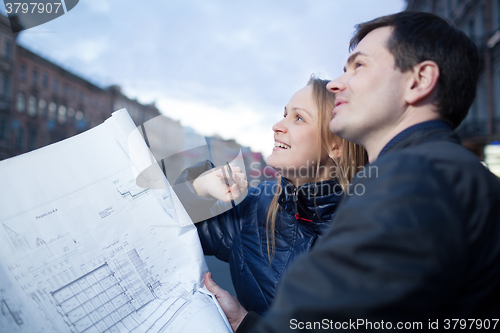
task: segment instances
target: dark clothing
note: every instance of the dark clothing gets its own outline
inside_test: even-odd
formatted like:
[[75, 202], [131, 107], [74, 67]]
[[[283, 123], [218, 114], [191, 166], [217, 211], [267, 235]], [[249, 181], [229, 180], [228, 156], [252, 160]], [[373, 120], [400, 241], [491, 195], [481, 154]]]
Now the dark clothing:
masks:
[[[275, 250], [271, 266], [268, 259], [266, 232], [266, 225], [268, 210], [277, 187], [276, 182], [264, 182], [250, 189], [244, 200], [234, 208], [228, 210], [228, 204], [197, 196], [193, 187], [188, 181], [183, 191], [176, 191], [189, 214], [201, 205], [208, 207], [212, 203], [211, 212], [212, 217], [196, 224], [205, 255], [214, 255], [221, 260], [229, 262], [233, 284], [239, 300], [245, 308], [261, 314], [267, 311], [274, 298], [276, 287], [288, 265], [300, 255], [308, 251], [329, 225], [338, 203], [344, 195], [336, 179], [318, 183], [309, 183], [296, 188], [286, 179], [282, 177], [283, 190], [278, 200], [280, 207], [277, 214], [275, 232]], [[206, 166], [198, 165], [189, 169], [178, 179], [182, 182], [190, 173], [191, 180], [206, 170]], [[315, 187], [318, 194], [314, 200]], [[198, 167], [198, 172], [192, 171]], [[195, 213], [199, 217], [201, 213]]]
[[[494, 319], [500, 317], [500, 184], [498, 178], [489, 172], [470, 151], [460, 145], [459, 139], [443, 121], [433, 121], [416, 125], [406, 130], [389, 142], [376, 161], [356, 176], [353, 185], [361, 195], [347, 196], [337, 212], [331, 226], [314, 248], [291, 265], [280, 283], [273, 306], [266, 316], [247, 331], [258, 332], [279, 332], [308, 327], [319, 329], [318, 322], [332, 328], [338, 325], [364, 320], [364, 325], [354, 327], [360, 330], [375, 330], [373, 323], [390, 322], [394, 330], [399, 322], [421, 322], [424, 330], [428, 328], [429, 322], [438, 319], [439, 330], [445, 330], [453, 319]], [[249, 328], [252, 317], [244, 323]]]

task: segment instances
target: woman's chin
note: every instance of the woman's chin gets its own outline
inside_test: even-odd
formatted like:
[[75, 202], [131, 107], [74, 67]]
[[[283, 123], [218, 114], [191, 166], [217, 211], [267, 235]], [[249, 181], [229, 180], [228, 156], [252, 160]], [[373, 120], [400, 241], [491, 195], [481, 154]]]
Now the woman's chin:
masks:
[[265, 161], [267, 166], [274, 168], [276, 167], [276, 163], [274, 163], [275, 158], [276, 157], [272, 155], [272, 154], [268, 156]]

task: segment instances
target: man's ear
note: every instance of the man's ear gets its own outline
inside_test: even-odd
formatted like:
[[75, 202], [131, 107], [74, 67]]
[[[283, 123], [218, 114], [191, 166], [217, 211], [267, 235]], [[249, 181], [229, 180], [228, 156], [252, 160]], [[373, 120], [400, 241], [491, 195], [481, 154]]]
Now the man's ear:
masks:
[[434, 61], [426, 60], [414, 66], [413, 70], [405, 97], [406, 102], [410, 105], [414, 105], [427, 99], [430, 97], [432, 98], [431, 103], [433, 102], [433, 95], [438, 89], [437, 85], [440, 74], [439, 67]]
[[[340, 142], [338, 142], [334, 141], [328, 154], [331, 159], [339, 159], [342, 155], [342, 146]], [[339, 139], [338, 141], [340, 141]]]

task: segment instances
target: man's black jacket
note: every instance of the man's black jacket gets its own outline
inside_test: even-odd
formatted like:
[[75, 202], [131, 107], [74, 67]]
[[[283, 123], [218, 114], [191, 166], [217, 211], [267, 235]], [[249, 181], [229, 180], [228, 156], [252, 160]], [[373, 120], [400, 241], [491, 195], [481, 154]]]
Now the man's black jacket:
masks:
[[427, 329], [430, 322], [438, 321], [440, 331], [455, 325], [453, 319], [500, 319], [500, 182], [479, 161], [476, 157], [460, 144], [458, 138], [444, 122], [432, 121], [413, 126], [396, 136], [384, 149], [374, 163], [368, 166], [366, 172], [358, 174], [353, 184], [358, 194], [346, 198], [337, 211], [331, 226], [312, 251], [297, 260], [290, 268], [279, 285], [274, 305], [266, 317], [250, 328], [251, 332], [279, 332], [311, 327], [318, 329], [341, 327], [349, 329], [346, 324], [358, 323], [357, 330], [373, 330], [383, 322], [394, 330], [408, 323], [422, 323], [422, 327], [413, 329]]

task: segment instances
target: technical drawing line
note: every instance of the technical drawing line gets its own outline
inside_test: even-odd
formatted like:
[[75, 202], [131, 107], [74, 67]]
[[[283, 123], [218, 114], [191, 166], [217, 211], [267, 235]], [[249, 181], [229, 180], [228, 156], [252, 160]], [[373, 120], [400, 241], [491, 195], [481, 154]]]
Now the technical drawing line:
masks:
[[[104, 276], [102, 279], [98, 280], [96, 279], [97, 282], [91, 284], [87, 287], [81, 291], [75, 294], [73, 290], [70, 289], [74, 295], [70, 297], [65, 299], [61, 302], [56, 305], [61, 305], [65, 302], [91, 288], [97, 285], [101, 285], [99, 284], [106, 279], [111, 276], [115, 276], [113, 272], [111, 272], [111, 274]], [[55, 291], [51, 292], [51, 293], [54, 297], [59, 302], [54, 294], [56, 294], [65, 289], [76, 283], [77, 281], [82, 279], [83, 277], [81, 277], [77, 279], [62, 287]], [[107, 266], [107, 264], [105, 264], [96, 269], [96, 270], [99, 269], [103, 266]], [[95, 271], [95, 270], [87, 274], [84, 277], [90, 274]], [[106, 289], [107, 290], [110, 288]]]
[[[154, 314], [154, 311], [152, 311], [147, 317], [143, 317], [145, 318], [136, 326], [138, 327], [142, 325], [148, 321]], [[163, 300], [157, 307], [156, 305], [156, 309], [160, 308], [166, 301], [167, 300]], [[160, 317], [164, 315], [167, 312], [165, 311]], [[133, 330], [132, 328], [131, 331]]]
[[[95, 322], [93, 322], [93, 324], [82, 331], [80, 332], [84, 332], [88, 330], [93, 326], [97, 326], [99, 323], [104, 322], [104, 325], [108, 325], [103, 321], [108, 317], [114, 320], [111, 316], [113, 314], [117, 313], [119, 316], [118, 315], [119, 320], [114, 322], [106, 328], [106, 330], [114, 326], [119, 322], [120, 322], [134, 311], [128, 312], [120, 318], [120, 316], [119, 310], [125, 306], [130, 304], [128, 303], [130, 302], [126, 302], [118, 308], [104, 317], [103, 317], [99, 320]], [[97, 311], [97, 309], [92, 312], [93, 313]], [[89, 315], [90, 317], [90, 312]], [[84, 319], [86, 318], [81, 318]], [[76, 321], [75, 324], [77, 323]]]
[[[179, 298], [177, 298], [163, 313], [158, 319], [154, 321], [150, 327], [145, 331], [145, 333], [149, 332], [155, 325], [158, 321], [162, 319], [165, 314], [172, 308], [177, 301], [182, 300]], [[166, 326], [172, 319], [175, 315], [179, 309], [180, 309], [185, 305], [188, 303], [186, 302], [187, 303], [183, 303], [174, 313], [169, 319], [166, 324], [162, 326], [162, 328]], [[159, 329], [158, 331], [160, 331]]]
[[159, 331], [162, 331], [174, 318], [177, 314], [178, 313], [183, 309], [183, 307], [187, 305], [189, 303], [185, 303], [181, 305], [174, 313], [167, 322], [166, 324], [161, 327]]
[[12, 311], [5, 300], [3, 298], [2, 303], [2, 313], [5, 317], [6, 313], [4, 312], [4, 308], [6, 308], [9, 313], [12, 317], [18, 326], [20, 326], [23, 324], [23, 320], [22, 319], [17, 312], [12, 312]]
[[148, 192], [150, 190], [148, 189], [144, 189], [141, 191], [135, 194], [133, 194], [130, 190], [128, 191], [122, 192], [118, 189], [117, 188], [118, 193], [123, 197], [129, 196], [133, 199], [136, 199], [134, 198], [139, 197], [144, 194]]
[[127, 253], [130, 259], [135, 267], [137, 271], [148, 288], [155, 298], [157, 298], [156, 294], [155, 294], [154, 290], [157, 286], [161, 286], [161, 283], [152, 279], [149, 272], [146, 270], [144, 262], [141, 260], [135, 248]]
[[[81, 307], [85, 310], [84, 305], [89, 304], [87, 303], [92, 303], [92, 301], [100, 295], [105, 295], [109, 297], [106, 292], [110, 290], [117, 285], [119, 285], [120, 284], [117, 284], [113, 285], [107, 289], [88, 300], [76, 307], [66, 312], [68, 314]], [[126, 290], [123, 291], [123, 292], [117, 295], [108, 301], [101, 304], [101, 306], [87, 314], [89, 314], [99, 309], [112, 301], [117, 297], [123, 294], [125, 294]]]
[[25, 237], [14, 231], [10, 228], [4, 224], [3, 224], [5, 231], [6, 229], [7, 234], [10, 239], [11, 246], [14, 251], [21, 251], [29, 249], [29, 245], [25, 238]]
[[145, 264], [139, 256], [135, 248], [127, 252], [125, 260], [114, 260], [115, 266], [120, 272], [118, 276], [106, 262], [51, 293], [56, 302], [66, 323], [74, 328], [77, 332], [82, 333], [93, 327], [102, 332], [121, 322], [125, 326], [123, 321], [126, 317], [139, 310], [158, 297], [154, 293], [154, 289], [162, 283], [153, 279]]
[[[62, 312], [63, 317], [68, 320], [67, 324], [71, 325], [79, 332], [83, 332], [94, 326], [104, 327], [107, 329], [115, 325], [129, 315], [135, 310], [130, 299], [126, 293], [127, 289], [120, 285], [120, 281], [116, 278], [107, 263], [104, 264], [87, 273], [68, 284], [51, 293], [56, 300], [57, 304]], [[87, 288], [81, 288], [79, 281], [85, 281]], [[77, 286], [81, 291], [77, 291], [73, 286]], [[89, 280], [98, 282], [93, 283], [89, 283]]]

